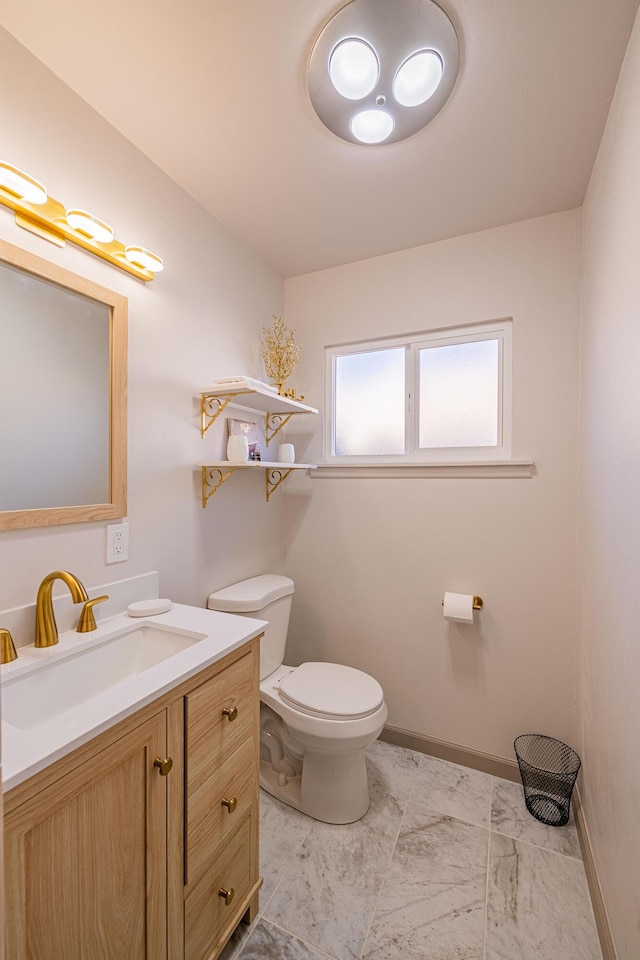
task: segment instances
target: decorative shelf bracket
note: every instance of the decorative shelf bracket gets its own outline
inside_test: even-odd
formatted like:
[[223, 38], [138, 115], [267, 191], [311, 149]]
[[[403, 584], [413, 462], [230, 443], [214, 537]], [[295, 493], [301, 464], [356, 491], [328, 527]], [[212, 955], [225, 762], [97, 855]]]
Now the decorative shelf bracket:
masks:
[[267, 412], [266, 415], [265, 435], [267, 447], [270, 442], [277, 434], [288, 422], [295, 413], [290, 413], [286, 415], [278, 414], [272, 414]]
[[225, 473], [220, 467], [214, 467], [202, 466], [202, 508], [206, 508], [209, 499], [231, 475], [237, 467], [230, 467]]
[[287, 478], [294, 468], [293, 467], [288, 469], [270, 468], [265, 468], [266, 490], [266, 501], [268, 502], [270, 497], [281, 483]]
[[209, 428], [232, 400], [240, 394], [237, 393], [231, 393], [219, 396], [207, 394], [201, 394], [201, 437], [204, 438]]
[[287, 464], [275, 462], [255, 461], [245, 461], [233, 464], [229, 461], [218, 461], [213, 463], [201, 464], [202, 490], [202, 505], [204, 509], [209, 499], [229, 477], [237, 469], [259, 470], [264, 469], [265, 474], [266, 500], [268, 502], [272, 494], [289, 475], [293, 470], [316, 470], [315, 464]]

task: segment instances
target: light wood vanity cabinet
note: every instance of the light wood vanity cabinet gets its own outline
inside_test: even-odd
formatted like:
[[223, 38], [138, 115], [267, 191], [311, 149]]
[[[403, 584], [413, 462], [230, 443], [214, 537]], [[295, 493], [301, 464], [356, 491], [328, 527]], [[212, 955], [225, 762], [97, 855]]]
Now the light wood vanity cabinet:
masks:
[[[215, 960], [240, 919], [253, 920], [258, 908], [258, 694], [259, 642], [255, 639], [164, 696], [5, 794], [6, 957], [18, 960]], [[165, 776], [155, 760], [173, 759], [173, 767]]]

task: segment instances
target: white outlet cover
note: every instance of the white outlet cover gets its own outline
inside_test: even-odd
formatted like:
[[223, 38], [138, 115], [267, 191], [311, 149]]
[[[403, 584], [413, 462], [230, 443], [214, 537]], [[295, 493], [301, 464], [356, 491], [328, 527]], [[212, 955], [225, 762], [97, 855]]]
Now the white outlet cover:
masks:
[[111, 524], [106, 526], [106, 564], [120, 562], [128, 561], [129, 536], [129, 524], [125, 522], [118, 524]]

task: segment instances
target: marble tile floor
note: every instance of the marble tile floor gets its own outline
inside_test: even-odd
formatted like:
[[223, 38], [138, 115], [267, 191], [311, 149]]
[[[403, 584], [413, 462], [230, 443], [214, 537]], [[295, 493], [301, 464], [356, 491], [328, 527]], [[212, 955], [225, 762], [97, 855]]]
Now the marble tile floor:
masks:
[[313, 821], [261, 791], [261, 872], [264, 878], [258, 919], [250, 926], [240, 924], [220, 960], [602, 960], [573, 816], [565, 828], [546, 827], [527, 813], [520, 785], [376, 740], [366, 753], [372, 805], [362, 821], [342, 827]]

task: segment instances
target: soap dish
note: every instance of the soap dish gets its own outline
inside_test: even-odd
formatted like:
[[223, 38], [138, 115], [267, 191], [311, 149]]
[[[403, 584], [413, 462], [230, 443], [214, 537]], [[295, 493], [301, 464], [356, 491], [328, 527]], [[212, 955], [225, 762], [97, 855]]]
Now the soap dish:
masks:
[[137, 602], [130, 604], [127, 609], [128, 614], [133, 617], [142, 617], [158, 615], [166, 612], [170, 610], [172, 605], [172, 601], [168, 599], [151, 599]]

